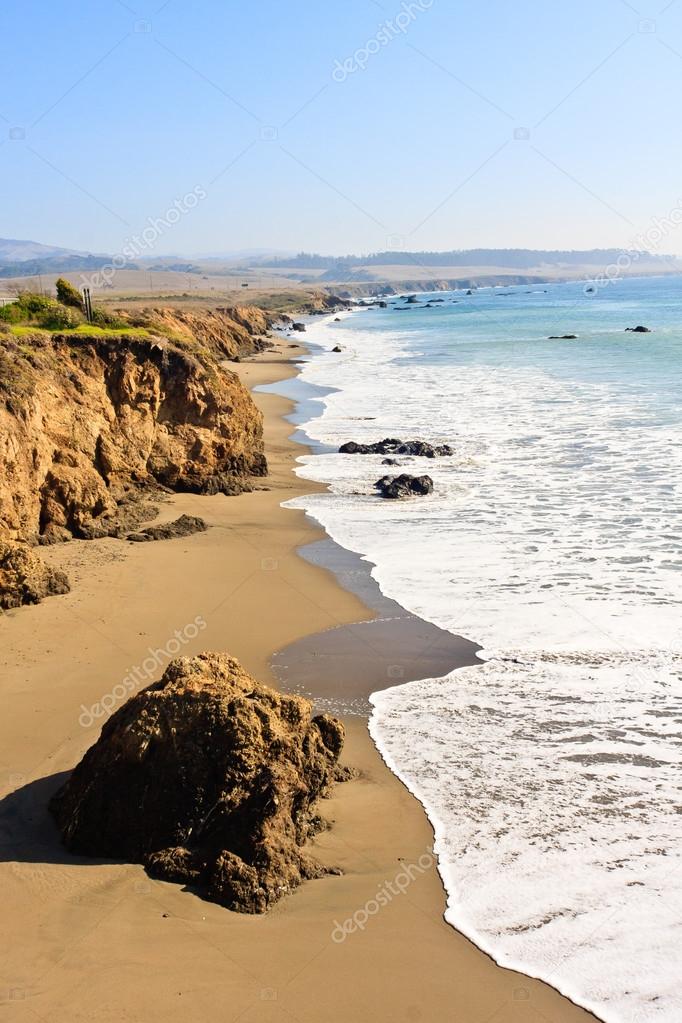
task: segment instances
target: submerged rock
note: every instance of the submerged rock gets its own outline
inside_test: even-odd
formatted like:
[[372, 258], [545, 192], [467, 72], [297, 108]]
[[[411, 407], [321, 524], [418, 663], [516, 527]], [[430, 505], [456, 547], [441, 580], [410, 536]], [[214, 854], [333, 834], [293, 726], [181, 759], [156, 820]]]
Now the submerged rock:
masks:
[[430, 476], [424, 475], [417, 477], [407, 474], [402, 474], [396, 477], [386, 476], [376, 482], [374, 487], [379, 490], [382, 497], [389, 499], [402, 499], [414, 496], [424, 496], [433, 492], [433, 482]]
[[68, 850], [79, 855], [114, 858], [144, 864], [151, 876], [191, 886], [210, 900], [237, 911], [259, 914], [306, 879], [319, 877], [330, 872], [303, 851], [306, 840], [324, 825], [312, 810], [317, 799], [326, 794], [340, 773], [337, 766], [344, 739], [343, 725], [327, 714], [312, 718], [310, 703], [302, 697], [282, 695], [250, 678], [237, 661], [224, 654], [207, 653], [191, 658], [179, 658], [170, 663], [162, 679], [127, 701], [104, 725], [100, 737], [49, 804]]
[[10, 541], [0, 541], [0, 610], [7, 610], [25, 605], [36, 604], [48, 596], [64, 594], [70, 591], [69, 581], [65, 573], [49, 566], [26, 544]]
[[333, 354], [334, 353], [341, 353], [343, 350], [341, 346], [337, 345], [332, 349]]
[[453, 449], [448, 445], [435, 446], [427, 442], [420, 440], [403, 441], [395, 438], [386, 438], [381, 441], [369, 444], [362, 444], [352, 441], [343, 444], [339, 449], [339, 453], [348, 454], [377, 454], [386, 455], [395, 454], [434, 458], [438, 456], [449, 456], [454, 454]]
[[574, 334], [567, 334], [563, 335], [552, 335], [547, 339], [554, 340], [573, 340], [578, 339], [578, 336]]
[[642, 325], [639, 325], [633, 328], [626, 328], [626, 332], [643, 333], [648, 333], [652, 332], [650, 328]]
[[148, 527], [138, 532], [128, 535], [127, 540], [134, 542], [144, 542], [165, 540], [189, 536], [207, 530], [206, 522], [202, 518], [194, 516], [183, 515], [171, 522]]

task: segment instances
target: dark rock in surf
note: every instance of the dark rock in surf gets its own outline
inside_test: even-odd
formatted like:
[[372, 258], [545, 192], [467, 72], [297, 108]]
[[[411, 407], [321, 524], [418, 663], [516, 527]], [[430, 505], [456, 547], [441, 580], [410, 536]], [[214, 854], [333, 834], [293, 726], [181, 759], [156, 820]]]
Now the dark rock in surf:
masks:
[[450, 456], [455, 453], [449, 445], [441, 445], [435, 446], [427, 442], [420, 440], [403, 441], [395, 438], [386, 438], [381, 441], [369, 444], [362, 444], [352, 441], [345, 443], [340, 447], [339, 452], [343, 454], [382, 455], [407, 455], [430, 458]]
[[433, 482], [430, 476], [424, 475], [418, 477], [407, 474], [402, 474], [396, 477], [385, 476], [375, 483], [375, 488], [380, 491], [380, 496], [387, 499], [404, 499], [414, 496], [425, 496], [433, 492]]
[[574, 334], [559, 335], [561, 336], [555, 335], [549, 336], [549, 340], [571, 340], [578, 339], [578, 336]]
[[639, 325], [633, 328], [626, 328], [626, 332], [643, 333], [648, 333], [652, 332], [650, 328], [645, 326]]

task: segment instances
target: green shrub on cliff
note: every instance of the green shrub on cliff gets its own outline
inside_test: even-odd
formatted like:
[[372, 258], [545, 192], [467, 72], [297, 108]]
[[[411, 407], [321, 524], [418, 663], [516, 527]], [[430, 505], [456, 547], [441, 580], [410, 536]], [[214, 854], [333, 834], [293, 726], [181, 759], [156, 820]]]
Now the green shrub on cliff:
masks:
[[100, 306], [95, 306], [93, 309], [92, 323], [97, 326], [116, 329], [124, 329], [130, 325], [128, 321]]
[[11, 324], [17, 324], [22, 322], [26, 317], [25, 310], [22, 309], [17, 302], [13, 302], [0, 307], [0, 322]]
[[0, 321], [14, 325], [36, 326], [48, 330], [62, 330], [75, 328], [84, 321], [83, 314], [74, 308], [67, 307], [49, 297], [33, 293], [27, 292], [19, 295], [15, 301], [0, 308]]
[[35, 319], [49, 310], [51, 306], [57, 305], [53, 300], [45, 296], [29, 292], [20, 294], [14, 302], [4, 305], [0, 310], [0, 317], [4, 322], [15, 323], [28, 322]]
[[55, 305], [38, 316], [36, 321], [38, 326], [51, 331], [57, 331], [73, 329], [80, 325], [83, 321], [83, 316], [74, 309], [63, 306], [55, 303]]
[[63, 278], [59, 278], [55, 284], [58, 302], [65, 306], [73, 307], [83, 312], [83, 299], [81, 293], [67, 280]]

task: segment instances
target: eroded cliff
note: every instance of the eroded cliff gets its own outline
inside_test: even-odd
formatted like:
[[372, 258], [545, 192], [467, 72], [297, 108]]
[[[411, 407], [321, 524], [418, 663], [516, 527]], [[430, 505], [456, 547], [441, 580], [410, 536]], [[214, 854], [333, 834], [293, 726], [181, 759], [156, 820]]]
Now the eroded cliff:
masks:
[[117, 315], [129, 320], [132, 326], [144, 327], [166, 336], [198, 346], [215, 358], [234, 360], [261, 350], [268, 346], [267, 336], [274, 319], [268, 314], [255, 306], [236, 306], [210, 310], [191, 311], [168, 307], [151, 307], [132, 314], [117, 309]]
[[[0, 334], [0, 538], [46, 543], [77, 537], [88, 538], [112, 534], [142, 518], [140, 499], [156, 487], [203, 493], [236, 493], [251, 487], [250, 478], [266, 474], [261, 416], [240, 380], [219, 362], [212, 344], [192, 338], [190, 318], [184, 325], [185, 334], [171, 339], [145, 331], [55, 334], [28, 332], [24, 335]], [[231, 357], [239, 355], [237, 341]]]

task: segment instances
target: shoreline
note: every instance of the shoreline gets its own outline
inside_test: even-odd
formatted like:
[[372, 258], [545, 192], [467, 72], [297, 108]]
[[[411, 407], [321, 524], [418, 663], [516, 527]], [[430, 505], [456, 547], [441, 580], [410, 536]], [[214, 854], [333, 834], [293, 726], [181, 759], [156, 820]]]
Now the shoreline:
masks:
[[[370, 716], [372, 704], [363, 702], [372, 692], [426, 677], [437, 677], [460, 667], [479, 664], [476, 654], [481, 648], [474, 642], [431, 625], [405, 609], [396, 601], [385, 596], [371, 574], [373, 565], [331, 539], [317, 520], [306, 514], [307, 518], [325, 538], [298, 548], [297, 555], [332, 573], [338, 585], [357, 596], [371, 616], [360, 622], [337, 626], [320, 634], [310, 634], [272, 655], [271, 664], [279, 686], [308, 697], [323, 711], [340, 715], [348, 729], [348, 714], [353, 714], [353, 746], [364, 745], [368, 739], [379, 769], [387, 771], [403, 790], [423, 817], [432, 840], [433, 828], [423, 804], [403, 783], [375, 744], [369, 730], [358, 734], [358, 726]], [[493, 970], [513, 978], [527, 980], [529, 987], [513, 989], [513, 1000], [526, 1004], [533, 1001], [535, 985], [555, 995], [560, 1004], [552, 1008], [552, 1021], [575, 1020], [597, 1020], [596, 1016], [538, 978], [498, 966], [491, 955], [444, 919], [446, 894], [435, 859], [431, 856], [429, 869], [436, 872], [443, 899], [442, 921], [448, 930], [486, 960]], [[293, 410], [286, 418], [293, 425], [290, 440], [298, 447], [314, 453], [316, 444], [300, 427], [308, 418], [294, 412], [300, 401], [307, 402], [311, 395], [286, 398]], [[327, 486], [301, 477], [302, 492], [327, 491]], [[419, 654], [411, 663], [406, 651], [414, 641], [422, 643]], [[339, 688], [342, 680], [346, 684], [349, 677], [353, 678], [350, 705], [346, 693]], [[323, 665], [324, 682], [312, 681], [321, 661]], [[322, 399], [329, 389], [307, 384]], [[388, 626], [366, 642], [366, 631]], [[281, 381], [297, 380], [300, 372], [297, 365], [292, 376], [282, 376]], [[507, 1020], [517, 1019], [512, 1007], [506, 1004]], [[309, 355], [314, 344], [301, 344]], [[364, 677], [358, 682], [356, 672], [360, 669]], [[413, 628], [419, 624], [426, 631], [421, 633]], [[401, 668], [397, 676], [392, 672], [395, 667]], [[536, 1004], [535, 1011], [547, 1012]], [[347, 747], [343, 758], [348, 761]]]
[[[113, 540], [78, 542], [44, 550], [46, 560], [64, 566], [74, 582], [72, 593], [0, 618], [2, 695], [8, 711], [1, 726], [1, 863], [9, 953], [1, 973], [0, 1000], [10, 1003], [13, 1020], [159, 1019], [214, 1018], [268, 1020], [436, 1020], [455, 1013], [473, 1023], [499, 1018], [514, 1023], [539, 1014], [555, 1023], [594, 1019], [545, 985], [500, 967], [444, 921], [445, 894], [430, 853], [434, 833], [419, 803], [384, 764], [361, 718], [349, 719], [344, 762], [360, 769], [358, 780], [339, 786], [320, 810], [334, 825], [311, 844], [311, 852], [325, 863], [342, 867], [344, 875], [308, 882], [263, 917], [237, 916], [167, 883], [149, 880], [140, 866], [74, 859], [62, 850], [44, 803], [95, 738], [99, 728], [78, 725], [79, 708], [92, 706], [153, 649], [163, 651], [174, 631], [202, 613], [207, 628], [180, 653], [225, 649], [265, 682], [273, 682], [270, 658], [299, 640], [376, 619], [378, 615], [340, 585], [330, 571], [310, 564], [297, 551], [326, 537], [302, 512], [280, 508], [283, 500], [324, 487], [296, 477], [291, 468], [301, 448], [290, 436], [291, 400], [257, 392], [253, 397], [266, 414], [266, 441], [271, 470], [264, 489], [235, 498], [176, 495], [160, 509], [162, 522], [183, 513], [204, 515], [212, 529], [187, 539], [136, 546]], [[248, 388], [297, 375], [294, 350], [283, 342], [284, 352], [271, 351], [234, 367]], [[379, 913], [340, 943], [334, 940], [335, 927], [361, 912], [387, 884], [399, 887]], [[408, 870], [409, 885], [397, 882]]]

